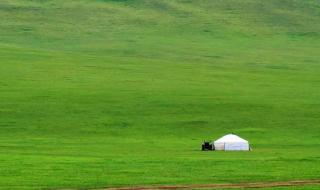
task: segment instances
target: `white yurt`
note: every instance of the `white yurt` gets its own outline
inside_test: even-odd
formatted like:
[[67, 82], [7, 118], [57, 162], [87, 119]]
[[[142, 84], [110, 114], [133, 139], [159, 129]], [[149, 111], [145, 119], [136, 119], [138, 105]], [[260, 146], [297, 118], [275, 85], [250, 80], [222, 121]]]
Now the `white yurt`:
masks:
[[249, 151], [250, 149], [249, 143], [247, 140], [243, 139], [236, 135], [232, 134], [228, 134], [214, 141], [214, 144], [215, 150], [233, 151]]

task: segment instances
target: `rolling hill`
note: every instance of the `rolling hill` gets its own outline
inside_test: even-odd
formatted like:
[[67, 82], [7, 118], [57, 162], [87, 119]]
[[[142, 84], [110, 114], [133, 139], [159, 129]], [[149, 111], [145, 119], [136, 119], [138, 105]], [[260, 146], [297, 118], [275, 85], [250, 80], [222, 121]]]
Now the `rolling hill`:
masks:
[[[90, 188], [156, 184], [183, 184], [228, 183], [306, 179], [320, 179], [320, 165], [320, 77], [320, 2], [316, 0], [301, 1], [295, 0], [148, 0], [0, 0], [0, 189], [35, 189]], [[229, 133], [235, 133], [249, 140], [254, 150], [250, 152], [200, 152], [201, 144], [204, 139], [212, 140]]]

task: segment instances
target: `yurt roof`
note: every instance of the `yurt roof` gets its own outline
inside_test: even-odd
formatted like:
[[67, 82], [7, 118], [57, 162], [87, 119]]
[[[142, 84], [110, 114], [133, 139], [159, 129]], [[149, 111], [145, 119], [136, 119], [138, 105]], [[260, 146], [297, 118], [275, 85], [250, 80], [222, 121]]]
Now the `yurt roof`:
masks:
[[236, 135], [232, 134], [227, 134], [229, 135], [226, 135], [220, 138], [213, 142], [217, 143], [216, 142], [218, 143], [221, 142], [248, 142], [247, 140], [243, 139]]

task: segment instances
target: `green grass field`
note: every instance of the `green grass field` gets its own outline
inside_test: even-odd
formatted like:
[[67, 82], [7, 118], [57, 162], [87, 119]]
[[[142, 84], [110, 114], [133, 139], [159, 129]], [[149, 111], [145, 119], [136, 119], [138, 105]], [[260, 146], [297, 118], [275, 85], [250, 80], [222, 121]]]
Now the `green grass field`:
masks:
[[[105, 0], [0, 0], [0, 189], [41, 189], [113, 187], [130, 185], [228, 183], [306, 179], [320, 179], [320, 1], [314, 0]], [[250, 141], [253, 152], [200, 152], [202, 140], [208, 139], [212, 140], [232, 132]]]

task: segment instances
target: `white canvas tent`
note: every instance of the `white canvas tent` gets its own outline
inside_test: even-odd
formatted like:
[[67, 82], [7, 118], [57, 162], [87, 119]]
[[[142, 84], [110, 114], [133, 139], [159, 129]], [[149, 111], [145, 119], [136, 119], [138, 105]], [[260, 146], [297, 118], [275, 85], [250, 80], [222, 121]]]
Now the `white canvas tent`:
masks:
[[214, 142], [215, 151], [216, 150], [233, 151], [249, 151], [250, 149], [248, 141], [243, 139], [236, 135], [233, 134], [229, 134], [222, 137], [215, 141]]

